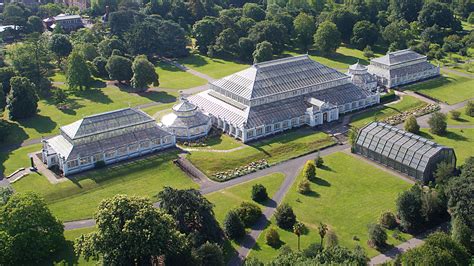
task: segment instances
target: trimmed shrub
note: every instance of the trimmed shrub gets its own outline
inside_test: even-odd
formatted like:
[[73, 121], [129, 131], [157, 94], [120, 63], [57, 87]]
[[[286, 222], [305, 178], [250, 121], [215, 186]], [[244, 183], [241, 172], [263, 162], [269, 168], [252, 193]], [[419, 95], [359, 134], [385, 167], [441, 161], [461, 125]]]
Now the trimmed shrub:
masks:
[[437, 135], [444, 135], [446, 132], [447, 124], [446, 119], [446, 115], [442, 113], [438, 112], [434, 112], [430, 118], [429, 117], [428, 123], [430, 127], [430, 132]]
[[406, 120], [404, 124], [404, 127], [405, 131], [416, 134], [419, 133], [420, 126], [418, 124], [415, 116], [414, 115], [410, 115]]
[[253, 203], [249, 202], [242, 202], [238, 208], [237, 207], [236, 211], [239, 217], [243, 223], [246, 227], [250, 227], [252, 225], [259, 219], [262, 214], [260, 207]]
[[310, 182], [306, 179], [302, 179], [298, 184], [298, 192], [301, 194], [306, 194], [310, 192], [311, 190], [310, 186]]
[[368, 244], [376, 248], [378, 248], [382, 247], [386, 245], [387, 237], [387, 235], [385, 231], [381, 225], [377, 224], [369, 224], [368, 227], [368, 231], [369, 237]]
[[395, 228], [397, 225], [396, 216], [390, 211], [386, 211], [380, 215], [379, 220], [380, 225], [384, 227], [384, 228], [391, 229]]
[[391, 91], [387, 93], [380, 96], [380, 104], [385, 103], [393, 101], [397, 99], [397, 96], [393, 90], [391, 90]]
[[266, 244], [272, 247], [278, 247], [280, 244], [280, 237], [277, 230], [276, 229], [272, 227], [267, 231], [265, 236], [266, 242]]
[[276, 221], [278, 226], [283, 229], [289, 230], [292, 229], [296, 221], [296, 217], [291, 207], [286, 203], [284, 203], [277, 207], [275, 214]]
[[95, 168], [101, 168], [105, 167], [106, 164], [105, 161], [101, 160], [94, 163], [94, 165]]
[[459, 120], [461, 113], [460, 111], [455, 110], [451, 110], [450, 113], [451, 118], [454, 120]]
[[224, 220], [223, 225], [225, 234], [231, 239], [238, 239], [245, 235], [245, 230], [244, 225], [240, 218], [238, 214], [235, 210], [230, 210], [227, 214]]
[[324, 166], [324, 161], [322, 157], [320, 155], [318, 150], [318, 154], [314, 161], [317, 168], [322, 168], [320, 167]]
[[303, 175], [305, 179], [312, 181], [314, 181], [316, 178], [316, 166], [314, 161], [310, 160], [308, 160], [305, 164], [303, 171]]
[[474, 117], [474, 101], [468, 101], [467, 106], [466, 104], [465, 114], [469, 116]]
[[252, 188], [252, 192], [251, 196], [252, 200], [256, 201], [257, 202], [263, 202], [267, 200], [268, 199], [268, 195], [265, 187], [261, 184], [255, 184]]

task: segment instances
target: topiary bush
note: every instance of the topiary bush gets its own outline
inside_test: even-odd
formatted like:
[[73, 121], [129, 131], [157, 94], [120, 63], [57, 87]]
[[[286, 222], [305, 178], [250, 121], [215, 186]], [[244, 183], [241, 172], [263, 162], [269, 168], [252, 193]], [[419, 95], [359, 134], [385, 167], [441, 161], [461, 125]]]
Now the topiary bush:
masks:
[[280, 241], [280, 237], [276, 229], [272, 227], [266, 232], [265, 239], [268, 246], [274, 247], [274, 248], [279, 246], [281, 242]]
[[253, 203], [249, 202], [242, 202], [238, 208], [237, 207], [236, 211], [239, 217], [243, 223], [245, 227], [249, 227], [253, 225], [260, 217], [262, 214], [260, 207]]
[[263, 202], [267, 200], [268, 199], [268, 195], [265, 187], [261, 184], [255, 184], [252, 188], [252, 192], [251, 196], [252, 200], [256, 201], [257, 202]]
[[311, 191], [310, 184], [310, 183], [306, 178], [302, 180], [298, 183], [298, 185], [297, 189], [300, 194], [307, 194]]
[[395, 228], [398, 225], [396, 220], [396, 216], [390, 211], [386, 211], [380, 215], [379, 220], [380, 225], [384, 227], [384, 228], [391, 229]]
[[444, 135], [446, 132], [447, 124], [446, 119], [446, 115], [442, 113], [438, 112], [434, 112], [430, 118], [429, 117], [428, 123], [430, 127], [430, 132], [437, 135]]
[[227, 236], [231, 239], [238, 239], [244, 236], [245, 234], [245, 230], [244, 225], [240, 218], [238, 214], [235, 210], [232, 210], [227, 213], [223, 223], [224, 225], [224, 231]]
[[308, 160], [305, 164], [304, 168], [303, 169], [303, 175], [304, 179], [306, 179], [310, 181], [315, 181], [316, 177], [316, 166], [314, 161], [312, 160]]
[[469, 116], [474, 117], [474, 101], [468, 101], [467, 106], [466, 104], [465, 114]]
[[456, 110], [452, 110], [449, 112], [452, 119], [455, 120], [459, 120], [461, 113], [461, 112]]
[[416, 118], [414, 115], [410, 115], [406, 120], [404, 124], [404, 127], [405, 131], [415, 134], [419, 133], [420, 127], [417, 122]]
[[385, 246], [386, 244], [387, 238], [388, 238], [386, 233], [382, 226], [378, 224], [369, 224], [368, 227], [368, 233], [369, 237], [368, 244], [376, 248], [380, 248]]
[[291, 207], [291, 206], [286, 203], [284, 203], [277, 207], [275, 214], [276, 223], [280, 228], [288, 230], [292, 229], [296, 221], [296, 217]]

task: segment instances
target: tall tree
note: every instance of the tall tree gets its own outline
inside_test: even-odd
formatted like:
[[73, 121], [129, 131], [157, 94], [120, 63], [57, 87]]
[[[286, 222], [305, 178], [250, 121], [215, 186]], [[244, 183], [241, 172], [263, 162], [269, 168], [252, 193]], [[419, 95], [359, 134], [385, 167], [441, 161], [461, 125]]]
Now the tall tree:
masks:
[[278, 54], [283, 51], [288, 40], [284, 26], [278, 23], [270, 21], [264, 21], [258, 22], [255, 26], [250, 29], [248, 37], [255, 43], [260, 43], [266, 41], [272, 44], [273, 49], [274, 53]]
[[430, 27], [435, 25], [435, 24], [442, 28], [452, 28], [455, 30], [461, 30], [460, 25], [454, 16], [452, 11], [447, 4], [443, 3], [435, 2], [429, 2], [424, 5], [419, 14], [418, 20], [424, 28]]
[[31, 16], [28, 18], [27, 25], [27, 31], [30, 33], [36, 32], [37, 33], [42, 33], [44, 30], [44, 26], [43, 22], [40, 17], [36, 16]]
[[67, 77], [66, 75], [68, 87], [74, 90], [77, 89], [81, 90], [88, 89], [91, 83], [91, 74], [86, 62], [86, 61], [79, 51], [73, 51], [68, 58]]
[[347, 8], [338, 8], [340, 9], [335, 9], [330, 15], [330, 20], [335, 24], [337, 28], [340, 33], [340, 37], [343, 42], [347, 44], [350, 43], [350, 40], [352, 36], [352, 30], [354, 26], [354, 25], [357, 21], [357, 15]]
[[158, 198], [160, 201], [160, 207], [167, 213], [173, 217], [177, 224], [179, 231], [187, 235], [194, 247], [199, 246], [206, 242], [221, 243], [223, 238], [223, 233], [215, 217], [212, 209], [213, 205], [206, 198], [202, 196], [200, 192], [194, 189], [178, 190], [170, 187], [166, 187], [158, 194]]
[[229, 28], [222, 31], [219, 35], [216, 41], [214, 48], [218, 53], [222, 53], [224, 54], [231, 55], [235, 54], [238, 50], [238, 40], [239, 42], [238, 36], [234, 30]]
[[112, 55], [108, 60], [106, 65], [106, 69], [109, 74], [109, 78], [113, 80], [117, 80], [120, 83], [124, 81], [130, 81], [133, 75], [132, 68], [132, 62], [127, 58], [122, 56], [116, 55]]
[[257, 44], [256, 47], [255, 51], [253, 53], [254, 63], [257, 63], [271, 60], [273, 55], [273, 48], [272, 44], [266, 41], [264, 41], [262, 42]]
[[407, 43], [411, 38], [410, 27], [406, 20], [400, 20], [399, 21], [395, 21], [391, 23], [385, 27], [382, 33], [383, 38], [387, 41], [390, 45], [391, 50], [405, 49], [407, 47]]
[[423, 217], [421, 215], [422, 204], [421, 197], [420, 189], [418, 185], [414, 185], [410, 190], [405, 191], [397, 197], [397, 212], [400, 219], [400, 223], [403, 228], [408, 231], [415, 231], [419, 229], [423, 221]]
[[98, 43], [98, 51], [100, 55], [106, 58], [109, 58], [112, 54], [113, 50], [118, 50], [122, 52], [122, 53], [126, 51], [125, 44], [120, 40], [116, 37], [110, 37], [112, 38], [107, 38]]
[[253, 19], [253, 20], [258, 22], [264, 20], [265, 18], [265, 12], [258, 4], [254, 3], [245, 3], [243, 7], [243, 16], [246, 17]]
[[328, 54], [336, 51], [336, 49], [340, 46], [341, 40], [341, 35], [337, 28], [335, 24], [329, 21], [325, 21], [319, 26], [314, 36], [315, 47], [324, 54]]
[[172, 21], [164, 20], [158, 29], [160, 33], [159, 37], [160, 37], [158, 50], [158, 54], [163, 56], [170, 57], [183, 57], [188, 55], [188, 51], [186, 47], [188, 42], [187, 40], [186, 33], [182, 27], [178, 24]]
[[221, 29], [221, 27], [216, 18], [212, 17], [206, 17], [201, 20], [196, 22], [193, 26], [193, 36], [195, 37], [198, 50], [202, 53], [206, 54], [209, 46], [213, 44], [213, 42], [217, 37]]
[[10, 79], [11, 89], [7, 99], [7, 107], [9, 111], [9, 116], [11, 120], [16, 120], [24, 118], [30, 117], [36, 114], [37, 110], [38, 102], [38, 97], [35, 91], [35, 86], [28, 78], [24, 77], [14, 77]]
[[109, 19], [108, 23], [110, 28], [111, 33], [115, 35], [120, 36], [122, 35], [130, 29], [133, 24], [135, 20], [136, 13], [134, 11], [128, 10], [123, 10], [119, 11], [110, 13]]
[[60, 34], [53, 34], [49, 42], [49, 49], [55, 54], [57, 58], [58, 66], [60, 66], [62, 58], [66, 57], [71, 53], [72, 49], [72, 45], [67, 36], [68, 35]]
[[409, 22], [415, 21], [418, 17], [419, 12], [423, 6], [423, 0], [390, 0], [390, 4], [389, 8], [394, 16], [398, 18], [399, 19], [403, 19]]
[[372, 23], [366, 20], [362, 21], [360, 21], [355, 24], [353, 30], [353, 34], [351, 38], [351, 43], [357, 47], [358, 49], [362, 49], [368, 46], [370, 46], [374, 45], [377, 41], [379, 34], [378, 29], [375, 24]]
[[117, 195], [112, 198], [106, 199], [101, 202], [95, 215], [96, 225], [98, 230], [87, 235], [83, 235], [76, 240], [75, 248], [78, 254], [82, 254], [86, 260], [91, 258], [96, 259], [100, 256], [106, 265], [146, 265], [162, 256], [167, 260], [177, 256], [189, 256], [187, 245], [184, 236], [177, 229], [175, 223], [170, 215], [163, 213], [161, 210], [154, 208], [150, 200], [139, 197], [121, 195]]
[[301, 48], [302, 48], [307, 51], [309, 50], [313, 43], [313, 37], [316, 31], [316, 26], [314, 18], [312, 16], [305, 13], [300, 13], [294, 20], [294, 28], [296, 36], [296, 37]]
[[140, 55], [135, 58], [132, 65], [133, 76], [131, 82], [132, 86], [137, 89], [144, 91], [147, 89], [148, 85], [153, 83], [155, 86], [159, 86], [158, 76], [152, 63], [148, 61], [145, 55]]
[[446, 115], [440, 112], [436, 112], [432, 114], [428, 121], [428, 123], [430, 127], [430, 132], [431, 132], [438, 135], [442, 135], [446, 133], [447, 123], [446, 121], [447, 119]]
[[48, 264], [52, 263], [52, 259], [61, 250], [65, 243], [63, 232], [64, 230], [63, 224], [52, 215], [45, 203], [40, 197], [32, 193], [16, 193], [10, 197], [6, 204], [0, 208], [0, 241], [2, 248], [2, 254], [0, 257], [0, 264], [5, 265], [31, 265]]

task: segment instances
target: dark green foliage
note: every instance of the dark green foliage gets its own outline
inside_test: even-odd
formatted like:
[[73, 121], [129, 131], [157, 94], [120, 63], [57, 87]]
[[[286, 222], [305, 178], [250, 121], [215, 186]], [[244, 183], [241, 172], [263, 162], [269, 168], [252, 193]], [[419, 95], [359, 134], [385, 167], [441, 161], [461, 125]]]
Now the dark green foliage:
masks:
[[393, 229], [397, 226], [397, 222], [396, 217], [391, 211], [387, 211], [383, 213], [382, 213], [379, 218], [379, 221], [378, 221], [380, 225], [387, 229]]
[[314, 161], [312, 160], [308, 160], [305, 164], [303, 170], [303, 178], [308, 180], [311, 181], [315, 181], [316, 179], [316, 166]]
[[418, 124], [415, 116], [414, 115], [410, 115], [405, 121], [404, 126], [405, 131], [416, 134], [420, 133], [419, 132], [420, 127]]
[[221, 32], [216, 40], [216, 45], [215, 43], [214, 49], [217, 53], [225, 55], [232, 55], [237, 53], [239, 46], [238, 48], [239, 40], [238, 36], [236, 33], [233, 29], [226, 29]]
[[107, 59], [105, 57], [99, 56], [100, 57], [96, 57], [93, 61], [93, 63], [95, 67], [99, 78], [108, 78], [108, 73], [106, 67], [107, 63]]
[[[7, 202], [13, 194], [14, 193], [13, 189], [9, 186], [5, 187], [0, 187], [0, 207], [6, 204]], [[1, 124], [1, 120], [0, 122]]]
[[68, 85], [70, 89], [74, 90], [79, 89], [77, 90], [89, 89], [91, 82], [91, 73], [85, 59], [83, 57], [78, 51], [73, 51], [68, 58], [68, 64], [66, 76]]
[[246, 17], [253, 19], [255, 21], [261, 21], [265, 19], [265, 12], [258, 4], [252, 3], [245, 3], [243, 7], [243, 16]]
[[452, 119], [457, 120], [459, 120], [461, 113], [460, 111], [455, 110], [451, 110], [449, 113]]
[[281, 243], [279, 235], [277, 230], [276, 229], [272, 227], [273, 228], [268, 229], [265, 236], [266, 242], [266, 244], [272, 247], [278, 247]]
[[365, 21], [360, 21], [355, 24], [353, 30], [353, 34], [351, 38], [351, 44], [355, 45], [357, 48], [362, 49], [365, 47], [373, 45], [376, 43], [379, 35], [378, 29], [377, 29], [376, 25], [368, 21], [364, 20]]
[[105, 161], [101, 160], [100, 161], [96, 161], [94, 164], [94, 167], [97, 168], [102, 168], [106, 166], [106, 165]]
[[418, 17], [418, 13], [421, 9], [423, 6], [423, 1], [421, 0], [390, 0], [390, 7], [389, 9], [395, 17], [400, 19], [404, 19], [409, 22], [415, 21]]
[[387, 234], [381, 225], [377, 224], [369, 224], [368, 227], [368, 236], [369, 238], [368, 243], [373, 246], [377, 248], [381, 248], [385, 246], [388, 237]]
[[430, 132], [435, 134], [438, 135], [444, 135], [446, 132], [447, 124], [446, 119], [447, 119], [445, 114], [438, 112], [436, 112], [432, 114], [428, 121], [428, 125], [430, 126]]
[[158, 29], [159, 33], [159, 43], [157, 54], [168, 57], [183, 57], [188, 55], [188, 51], [186, 47], [187, 43], [186, 33], [182, 27], [178, 24], [171, 21], [164, 20]]
[[115, 37], [110, 37], [112, 38], [107, 38], [98, 43], [98, 44], [97, 48], [100, 55], [106, 58], [109, 58], [112, 54], [113, 50], [117, 49], [118, 50], [122, 52], [126, 51], [125, 45], [122, 41]]
[[372, 50], [371, 46], [367, 45], [369, 46], [367, 46], [363, 49], [363, 53], [364, 57], [365, 57], [369, 59], [373, 58], [375, 55], [373, 51]]
[[43, 200], [35, 194], [31, 193], [16, 193], [10, 197], [6, 204], [0, 208], [0, 243], [2, 243], [2, 256], [0, 256], [0, 264], [5, 265], [27, 265], [50, 264], [52, 259], [64, 245], [65, 241], [63, 233], [64, 229], [62, 223], [53, 216]]
[[205, 18], [197, 22], [193, 26], [193, 34], [196, 40], [197, 47], [201, 53], [206, 54], [208, 48], [213, 42], [217, 37], [221, 30], [221, 26], [215, 18], [211, 17], [205, 17]]
[[252, 186], [252, 191], [251, 196], [252, 200], [256, 201], [257, 202], [265, 202], [269, 198], [265, 187], [261, 184], [256, 184]]
[[212, 209], [213, 205], [197, 190], [193, 189], [179, 190], [168, 187], [166, 187], [157, 195], [160, 202], [160, 206], [164, 211], [172, 216], [177, 223], [179, 231], [187, 235], [194, 247], [199, 246], [206, 242], [221, 243], [223, 238], [223, 233], [215, 217]]
[[256, 258], [254, 257], [252, 257], [248, 258], [248, 256], [245, 260], [243, 265], [246, 266], [264, 266], [264, 264]]
[[253, 53], [254, 63], [256, 63], [268, 61], [272, 59], [273, 53], [273, 47], [271, 43], [266, 41], [264, 41], [262, 42], [257, 44], [256, 47], [255, 51]]
[[467, 250], [471, 252], [474, 251], [473, 239], [474, 235], [474, 231], [467, 226], [461, 218], [453, 218], [451, 221], [451, 236], [453, 240], [459, 243], [464, 246]]
[[[451, 178], [445, 190], [446, 195], [448, 200], [448, 206], [450, 214], [454, 217], [462, 219], [471, 229], [474, 229], [474, 175], [465, 175], [461, 172], [461, 176]], [[467, 167], [463, 166], [463, 171]]]
[[9, 136], [9, 135], [11, 131], [11, 127], [9, 123], [3, 119], [0, 119], [0, 143], [4, 142]]
[[194, 251], [193, 254], [198, 266], [221, 266], [225, 265], [224, 260], [224, 258], [222, 250], [217, 244], [213, 243], [206, 242]]
[[324, 165], [324, 161], [322, 157], [320, 155], [318, 151], [318, 154], [314, 161], [315, 164], [317, 168], [322, 168]]
[[467, 20], [468, 23], [473, 24], [474, 24], [474, 12], [471, 12], [469, 15], [468, 19]]
[[455, 170], [454, 166], [450, 163], [445, 161], [441, 161], [443, 162], [438, 163], [434, 175], [436, 184], [446, 184], [449, 180], [454, 174]]
[[10, 91], [10, 79], [15, 76], [17, 76], [15, 69], [12, 67], [1, 67], [0, 70], [0, 81], [2, 86], [2, 90], [3, 90], [5, 97]]
[[[281, 248], [278, 256], [268, 264], [270, 265], [295, 265], [295, 261], [299, 265], [367, 265], [368, 259], [364, 251], [359, 245], [354, 250], [350, 250], [344, 247], [338, 246], [325, 248], [324, 250], [314, 250], [318, 247], [312, 247], [312, 251], [305, 250], [305, 252], [294, 252], [291, 250]], [[307, 253], [311, 256], [306, 256]]]
[[4, 112], [3, 111], [6, 105], [6, 96], [3, 90], [4, 89], [0, 89], [0, 114]]
[[28, 18], [27, 27], [27, 31], [30, 33], [36, 32], [37, 33], [42, 33], [44, 30], [44, 26], [43, 22], [40, 17], [36, 16], [31, 16], [29, 17]]
[[426, 27], [430, 27], [436, 24], [437, 25], [442, 28], [453, 28], [457, 31], [456, 19], [453, 13], [447, 4], [438, 2], [427, 2], [423, 7], [419, 14], [418, 19], [422, 26], [426, 28]]
[[153, 64], [143, 55], [136, 57], [132, 65], [133, 76], [131, 81], [131, 85], [135, 88], [143, 91], [147, 91], [146, 90], [149, 84], [153, 84], [157, 87], [159, 84], [158, 79], [158, 75], [155, 70]]
[[441, 45], [443, 42], [444, 37], [446, 36], [444, 31], [436, 24], [434, 26], [428, 27], [423, 30], [421, 34], [421, 40], [424, 42], [429, 42], [439, 44]]
[[304, 178], [298, 183], [298, 187], [297, 188], [299, 193], [302, 194], [309, 194], [307, 193], [311, 192], [310, 181], [309, 183], [308, 179]]
[[423, 218], [421, 214], [422, 204], [420, 193], [420, 188], [416, 185], [409, 190], [405, 191], [398, 196], [396, 204], [397, 206], [397, 213], [400, 220], [400, 224], [404, 230], [409, 232], [418, 230], [421, 226], [423, 222]]
[[53, 96], [52, 97], [56, 105], [57, 104], [61, 104], [66, 102], [68, 97], [68, 96], [64, 90], [60, 88], [54, 88], [52, 91]]
[[101, 257], [105, 265], [130, 265], [140, 262], [140, 264], [149, 263], [152, 256], [160, 255], [164, 255], [166, 260], [181, 256], [190, 256], [190, 252], [184, 235], [180, 234], [172, 217], [161, 210], [153, 207], [151, 200], [140, 197], [121, 195], [117, 195], [112, 198], [103, 200], [99, 205], [98, 209], [94, 216], [96, 221], [97, 231], [82, 236], [77, 239], [75, 246], [77, 254], [82, 255], [86, 259]]
[[132, 78], [133, 74], [132, 69], [132, 63], [129, 59], [122, 56], [114, 55], [112, 55], [108, 60], [106, 65], [106, 69], [109, 74], [109, 78], [112, 80], [116, 80], [120, 82], [124, 81], [128, 81]]
[[336, 51], [336, 49], [340, 46], [341, 40], [341, 35], [337, 28], [335, 24], [329, 21], [324, 21], [326, 22], [321, 23], [318, 28], [314, 36], [314, 40], [315, 46], [320, 52], [324, 54], [328, 54]]
[[240, 59], [246, 62], [251, 62], [253, 57], [253, 52], [255, 49], [255, 45], [251, 39], [244, 37], [239, 39], [239, 44], [238, 42], [239, 50], [239, 55]]
[[465, 114], [469, 116], [474, 117], [474, 101], [468, 101], [466, 106], [465, 113]]
[[9, 111], [9, 118], [12, 120], [16, 120], [24, 118], [30, 117], [36, 114], [39, 99], [35, 91], [35, 86], [28, 78], [22, 77], [13, 77], [10, 81], [11, 86], [11, 90], [8, 96], [7, 101], [7, 107]]
[[430, 235], [426, 240], [424, 244], [419, 247], [411, 249], [402, 255], [401, 259], [402, 265], [469, 265], [469, 261], [470, 257], [469, 254], [463, 246], [457, 242], [451, 239], [451, 237], [445, 233], [441, 232], [437, 232]]
[[410, 27], [406, 20], [399, 20], [391, 23], [384, 28], [382, 34], [383, 39], [389, 43], [391, 51], [399, 49], [403, 49], [407, 48], [407, 44], [411, 37]]
[[251, 226], [262, 216], [262, 212], [259, 206], [253, 203], [243, 201], [240, 205], [236, 210], [237, 213], [239, 217], [246, 227], [250, 227]]
[[292, 229], [292, 228], [296, 221], [296, 217], [294, 213], [292, 208], [287, 203], [283, 203], [276, 208], [275, 216], [276, 222], [279, 227], [283, 229], [289, 230]]
[[236, 240], [239, 239], [245, 235], [245, 229], [244, 224], [240, 218], [238, 213], [234, 210], [230, 210], [227, 214], [224, 220], [223, 225], [223, 229], [228, 238]]
[[[350, 43], [350, 40], [352, 36], [352, 32], [354, 25], [357, 21], [357, 15], [347, 8], [338, 8], [333, 11], [330, 16], [330, 21], [332, 21], [335, 25], [337, 29], [337, 30], [340, 34], [340, 39], [345, 43]], [[321, 25], [327, 22], [324, 22], [320, 24], [320, 28], [321, 27]]]
[[130, 29], [130, 28], [133, 24], [135, 20], [134, 19], [136, 15], [137, 14], [133, 11], [129, 10], [122, 10], [124, 11], [119, 11], [110, 13], [109, 18], [109, 25], [111, 33], [119, 36], [123, 34]]
[[255, 26], [250, 29], [248, 37], [255, 43], [261, 43], [265, 41], [269, 42], [272, 46], [273, 51], [277, 54], [281, 53], [284, 49], [287, 41], [287, 37], [286, 32], [284, 26], [275, 22], [266, 20], [256, 23]]
[[312, 45], [313, 43], [313, 37], [316, 31], [316, 26], [315, 22], [314, 17], [305, 13], [300, 13], [294, 20], [293, 24], [295, 33], [296, 34], [296, 38], [300, 47], [307, 51]]

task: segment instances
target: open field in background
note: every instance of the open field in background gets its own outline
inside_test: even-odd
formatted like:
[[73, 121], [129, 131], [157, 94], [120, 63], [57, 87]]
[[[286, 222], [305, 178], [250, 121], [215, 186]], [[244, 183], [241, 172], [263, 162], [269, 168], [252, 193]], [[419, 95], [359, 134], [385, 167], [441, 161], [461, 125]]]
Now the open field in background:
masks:
[[186, 72], [182, 70], [177, 67], [167, 63], [161, 62], [157, 62], [155, 69], [159, 76], [160, 85], [159, 86], [160, 88], [177, 89], [186, 89], [203, 85], [207, 84], [206, 80]]
[[64, 221], [76, 220], [80, 219], [91, 218], [99, 203], [102, 199], [111, 197], [117, 194], [123, 194], [153, 197], [166, 186], [170, 186], [176, 188], [197, 188], [198, 186], [177, 167], [173, 164], [172, 160], [178, 157], [176, 149], [138, 159], [109, 166], [102, 169], [88, 171], [72, 177], [71, 180], [53, 185], [43, 176], [36, 174], [32, 174], [25, 177], [13, 184], [13, 188], [19, 192], [32, 191], [36, 192], [44, 198], [52, 212], [55, 216]]
[[374, 121], [379, 121], [394, 115], [407, 111], [412, 110], [428, 104], [412, 96], [404, 95], [402, 99], [399, 102], [387, 105], [380, 108], [374, 107], [376, 108], [368, 110], [356, 115], [352, 116], [350, 125], [357, 128], [361, 128], [367, 124]]
[[[135, 93], [122, 90], [116, 87], [106, 87], [102, 88], [98, 88], [85, 91], [80, 91], [71, 93], [67, 104], [69, 108], [65, 110], [59, 110], [51, 99], [41, 99], [38, 104], [38, 114], [33, 117], [16, 122], [10, 121], [14, 124], [12, 128], [12, 132], [6, 142], [6, 144], [13, 143], [18, 143], [28, 139], [36, 138], [58, 134], [59, 127], [66, 125], [80, 119], [85, 116], [113, 110], [143, 104], [155, 102], [164, 103], [168, 103], [175, 102], [177, 94], [169, 94], [165, 92], [159, 92], [153, 91], [142, 93]], [[7, 119], [8, 115], [6, 111], [3, 116]]]
[[443, 76], [432, 79], [405, 87], [404, 89], [413, 91], [430, 96], [430, 97], [435, 98], [442, 102], [445, 102], [449, 104], [454, 104], [474, 97], [474, 79], [473, 79], [452, 74], [443, 73]]
[[437, 143], [445, 146], [454, 148], [457, 159], [457, 165], [461, 165], [464, 164], [465, 159], [470, 156], [474, 156], [474, 128], [464, 129], [460, 129], [448, 128], [446, 136], [438, 136], [429, 132], [429, 129], [422, 129], [420, 135]]
[[178, 60], [179, 63], [184, 65], [187, 67], [207, 75], [211, 77], [216, 79], [221, 78], [239, 71], [249, 67], [248, 64], [236, 62], [228, 60], [217, 58], [211, 58], [198, 54], [192, 54], [189, 56]]
[[474, 117], [472, 117], [468, 115], [465, 114], [466, 107], [462, 107], [464, 108], [457, 109], [461, 114], [459, 119], [457, 120], [452, 119], [450, 114], [448, 113], [447, 115], [448, 119], [447, 121], [448, 125], [474, 125]]
[[195, 151], [188, 155], [189, 160], [209, 177], [218, 172], [230, 170], [257, 160], [265, 159], [271, 164], [287, 160], [325, 147], [335, 142], [326, 134], [306, 127], [288, 131], [262, 140], [249, 143], [246, 148], [223, 154], [216, 155], [205, 151]]
[[[395, 201], [399, 193], [409, 188], [410, 184], [390, 174], [345, 153], [341, 152], [324, 157], [325, 167], [317, 169], [318, 181], [311, 183], [312, 192], [307, 195], [297, 193], [297, 184], [302, 178], [301, 173], [286, 195], [284, 201], [292, 206], [298, 220], [304, 223], [310, 233], [301, 237], [301, 249], [305, 248], [312, 243], [319, 243], [320, 239], [317, 229], [320, 222], [327, 224], [329, 228], [335, 232], [338, 237], [340, 245], [350, 248], [360, 245], [365, 249], [370, 257], [374, 256], [379, 253], [367, 245], [368, 234], [367, 229], [367, 224], [376, 223], [379, 216], [383, 211], [395, 210]], [[255, 246], [249, 255], [264, 261], [270, 260], [278, 254], [278, 250], [268, 246], [265, 242], [266, 229], [259, 237]], [[277, 228], [282, 244], [287, 245], [295, 251], [297, 248], [297, 237], [291, 232]], [[401, 242], [391, 237], [392, 233], [388, 232], [389, 238], [387, 243], [395, 245]], [[403, 234], [403, 238], [410, 239], [409, 235]], [[277, 227], [273, 218], [271, 226]], [[359, 240], [354, 240], [355, 235]]]

